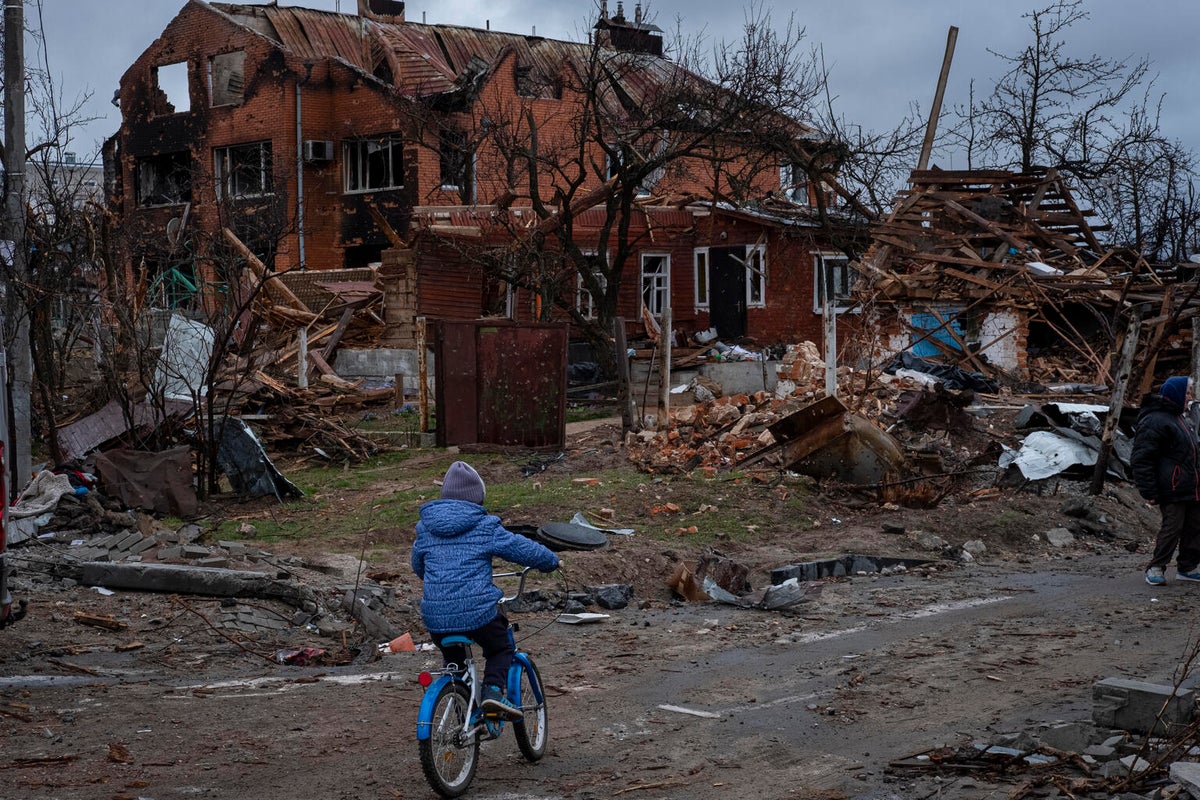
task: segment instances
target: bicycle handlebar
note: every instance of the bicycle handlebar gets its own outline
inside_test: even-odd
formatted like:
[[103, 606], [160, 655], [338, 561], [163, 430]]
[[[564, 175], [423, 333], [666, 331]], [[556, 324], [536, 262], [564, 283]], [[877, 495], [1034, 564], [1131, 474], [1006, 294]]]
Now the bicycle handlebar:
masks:
[[527, 576], [535, 568], [531, 567], [525, 567], [519, 571], [497, 573], [493, 573], [493, 579], [499, 578], [516, 577], [520, 578], [517, 590], [513, 595], [502, 597], [499, 602], [503, 603], [511, 601], [517, 598], [524, 592], [524, 588]]

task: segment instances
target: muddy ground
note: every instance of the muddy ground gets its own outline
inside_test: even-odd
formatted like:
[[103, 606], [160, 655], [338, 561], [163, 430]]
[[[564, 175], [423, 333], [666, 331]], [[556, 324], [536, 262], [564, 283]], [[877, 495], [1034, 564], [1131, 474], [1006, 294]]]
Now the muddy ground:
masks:
[[[632, 603], [595, 625], [560, 625], [552, 608], [512, 614], [551, 691], [551, 751], [543, 763], [526, 765], [508, 735], [487, 746], [471, 797], [844, 798], [1008, 797], [1029, 773], [914, 768], [900, 760], [942, 745], [960, 745], [1090, 716], [1091, 684], [1108, 676], [1168, 682], [1191, 650], [1198, 586], [1147, 587], [1139, 571], [1151, 545], [1157, 516], [1125, 485], [1089, 499], [1083, 483], [1058, 479], [1039, 486], [999, 487], [993, 474], [976, 476], [928, 509], [895, 506], [791, 477], [717, 484], [679, 476], [642, 476], [607, 499], [615, 525], [637, 529], [599, 551], [564, 553], [564, 570], [539, 582], [545, 592], [619, 583], [633, 585]], [[278, 570], [316, 591], [326, 615], [313, 619], [273, 600], [239, 600], [237, 605], [288, 621], [276, 631], [249, 634], [224, 627], [222, 600], [120, 590], [111, 596], [51, 578], [14, 552], [16, 593], [31, 602], [28, 617], [0, 635], [0, 796], [28, 798], [323, 797], [432, 797], [420, 774], [413, 725], [421, 691], [414, 677], [434, 662], [429, 652], [378, 654], [375, 639], [336, 608], [347, 586], [380, 586], [386, 620], [426, 642], [415, 607], [421, 588], [407, 566], [412, 529], [378, 527], [358, 538], [242, 543], [271, 553], [267, 561], [230, 565]], [[679, 562], [691, 567], [711, 549], [746, 566], [752, 587], [766, 586], [772, 568], [852, 552], [928, 562], [895, 575], [864, 574], [818, 581], [795, 608], [771, 612], [680, 601], [666, 585]], [[481, 470], [489, 486], [629, 469], [616, 428], [602, 424], [573, 432], [566, 457], [527, 477], [528, 459], [489, 460]], [[378, 483], [329, 491], [322, 501], [332, 515], [394, 488], [396, 475], [381, 476]], [[513, 524], [565, 519], [579, 509], [534, 503], [496, 511]], [[209, 510], [216, 517], [281, 519], [304, 510], [228, 503]], [[751, 531], [688, 531], [717, 513], [725, 522], [751, 510], [769, 520]], [[312, 665], [279, 664], [277, 655], [308, 647], [325, 651]], [[405, 463], [413, 471], [463, 456], [430, 451]], [[113, 616], [119, 631], [79, 624], [76, 612]], [[1075, 541], [1054, 547], [1045, 534], [1054, 527], [1072, 530]], [[1061, 796], [1048, 787], [1028, 796]]]

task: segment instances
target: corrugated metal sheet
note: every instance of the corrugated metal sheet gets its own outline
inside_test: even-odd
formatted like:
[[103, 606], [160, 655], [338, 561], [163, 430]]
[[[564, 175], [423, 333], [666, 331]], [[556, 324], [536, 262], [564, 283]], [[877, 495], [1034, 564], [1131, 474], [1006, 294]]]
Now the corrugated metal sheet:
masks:
[[[506, 54], [514, 54], [516, 68], [528, 72], [530, 85], [550, 87], [568, 72], [585, 73], [592, 45], [453, 25], [428, 25], [410, 22], [390, 23], [363, 19], [354, 14], [342, 14], [295, 7], [211, 3], [212, 7], [242, 26], [273, 39], [300, 58], [336, 58], [366, 73], [373, 72], [372, 46], [383, 47], [399, 88], [408, 93], [421, 96], [452, 91], [474, 58], [494, 68]], [[607, 102], [635, 107], [664, 86], [697, 79], [670, 61], [641, 54], [611, 51], [605, 53], [604, 71], [615, 86]]]

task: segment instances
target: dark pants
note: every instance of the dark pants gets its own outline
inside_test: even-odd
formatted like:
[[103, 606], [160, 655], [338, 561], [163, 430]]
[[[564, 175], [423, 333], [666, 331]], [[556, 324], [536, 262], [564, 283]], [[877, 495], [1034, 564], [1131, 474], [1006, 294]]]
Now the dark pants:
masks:
[[1162, 520], [1156, 543], [1154, 554], [1149, 566], [1166, 568], [1178, 547], [1177, 567], [1180, 572], [1192, 572], [1200, 563], [1200, 502], [1179, 502], [1160, 505]]
[[452, 665], [465, 666], [467, 658], [466, 649], [463, 645], [442, 646], [442, 639], [452, 635], [466, 636], [480, 646], [486, 660], [483, 682], [484, 686], [491, 685], [500, 687], [502, 691], [506, 690], [508, 672], [512, 662], [515, 649], [508, 635], [508, 621], [503, 612], [498, 612], [496, 617], [490, 622], [474, 630], [461, 633], [431, 633], [431, 637], [441, 650], [444, 662], [447, 666]]

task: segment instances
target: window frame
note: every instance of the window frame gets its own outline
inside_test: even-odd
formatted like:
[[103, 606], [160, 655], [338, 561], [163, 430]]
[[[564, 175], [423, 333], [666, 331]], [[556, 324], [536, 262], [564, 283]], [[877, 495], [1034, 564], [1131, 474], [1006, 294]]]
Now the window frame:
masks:
[[[398, 132], [372, 136], [358, 137], [343, 140], [342, 154], [343, 158], [343, 194], [362, 194], [384, 191], [391, 191], [404, 188], [404, 139]], [[387, 145], [389, 161], [387, 167], [388, 180], [396, 180], [398, 175], [399, 182], [380, 186], [351, 186], [352, 175], [362, 182], [370, 175], [368, 159], [373, 154], [366, 150], [372, 144]], [[398, 151], [400, 159], [398, 169], [394, 162], [394, 156]], [[352, 163], [357, 168], [352, 171]]]
[[[595, 299], [591, 292], [584, 284], [582, 273], [576, 270], [575, 276], [576, 280], [575, 305], [575, 310], [581, 314], [585, 319], [595, 319]], [[590, 271], [600, 284], [603, 290], [607, 290], [607, 276], [602, 272], [594, 269]], [[598, 251], [588, 251], [584, 250], [583, 255], [591, 257], [595, 257], [599, 255]], [[604, 256], [605, 264], [611, 264], [607, 251]], [[583, 306], [586, 298], [587, 308], [585, 313]]]
[[[785, 198], [794, 203], [807, 206], [811, 206], [811, 199], [808, 178], [798, 164], [790, 161], [782, 161], [779, 168], [780, 190]], [[802, 176], [802, 180], [798, 179], [798, 175]]]
[[[467, 147], [468, 139], [466, 132], [456, 129], [445, 129], [439, 139], [439, 171], [440, 189], [462, 193], [465, 184], [471, 199], [474, 199], [475, 186], [476, 154], [474, 150]], [[451, 155], [456, 156], [459, 161], [458, 176], [447, 176], [447, 157]], [[457, 177], [458, 183], [447, 182], [447, 177]]]
[[[747, 308], [765, 308], [768, 271], [767, 256], [767, 248], [765, 244], [745, 245], [746, 300]], [[757, 266], [751, 266], [757, 254]], [[758, 296], [755, 298], [756, 290]]]
[[[233, 200], [269, 196], [274, 194], [273, 177], [273, 149], [271, 140], [262, 140], [254, 142], [240, 143], [213, 148], [213, 181], [217, 199], [222, 200], [228, 199]], [[234, 151], [247, 150], [258, 148], [258, 191], [239, 192], [234, 185], [243, 170], [233, 163]]]
[[816, 315], [824, 315], [822, 282], [826, 273], [826, 266], [829, 261], [840, 262], [840, 269], [846, 279], [846, 294], [840, 298], [835, 291], [833, 306], [835, 314], [850, 313], [858, 313], [862, 310], [858, 303], [842, 303], [841, 300], [850, 298], [849, 294], [859, 277], [858, 273], [850, 265], [850, 259], [845, 253], [825, 251], [813, 252], [814, 275], [813, 294], [813, 310]]
[[[134, 166], [134, 179], [135, 201], [138, 208], [166, 207], [191, 203], [195, 195], [195, 167], [189, 151], [181, 150], [154, 154], [136, 159]], [[156, 175], [155, 188], [160, 186], [160, 180], [166, 181], [167, 175], [181, 174], [186, 176], [186, 184], [178, 185], [182, 190], [179, 197], [170, 199], [165, 202], [149, 202], [143, 192], [144, 184], [144, 170], [154, 168]], [[169, 159], [177, 162], [171, 170], [160, 178], [158, 174], [161, 166]]]
[[[710, 309], [711, 291], [711, 261], [708, 247], [693, 248], [693, 270], [694, 304], [696, 310], [706, 310]], [[704, 262], [701, 268], [701, 258]]]
[[[639, 253], [639, 292], [641, 308], [648, 310], [654, 317], [662, 317], [664, 308], [670, 306], [670, 298], [671, 284], [670, 280], [671, 268], [671, 256], [670, 252], [652, 251]], [[662, 259], [662, 270], [650, 273], [646, 273], [646, 263], [648, 259]], [[647, 277], [652, 280], [653, 284], [650, 288], [652, 298], [657, 299], [657, 303], [647, 304]]]

